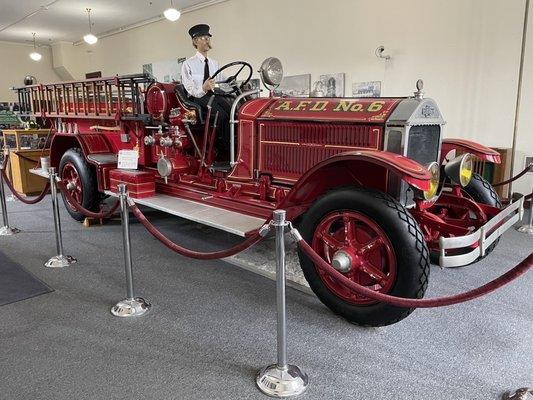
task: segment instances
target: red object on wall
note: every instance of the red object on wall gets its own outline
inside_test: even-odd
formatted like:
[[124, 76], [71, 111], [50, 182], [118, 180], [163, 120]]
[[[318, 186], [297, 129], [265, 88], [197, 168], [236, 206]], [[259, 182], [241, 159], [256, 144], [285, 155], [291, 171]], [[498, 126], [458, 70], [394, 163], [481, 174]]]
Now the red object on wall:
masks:
[[109, 172], [110, 182], [110, 191], [117, 193], [118, 191], [118, 185], [122, 183], [126, 184], [129, 196], [133, 198], [145, 198], [155, 196], [155, 176], [152, 172], [133, 170], [128, 170], [114, 169]]

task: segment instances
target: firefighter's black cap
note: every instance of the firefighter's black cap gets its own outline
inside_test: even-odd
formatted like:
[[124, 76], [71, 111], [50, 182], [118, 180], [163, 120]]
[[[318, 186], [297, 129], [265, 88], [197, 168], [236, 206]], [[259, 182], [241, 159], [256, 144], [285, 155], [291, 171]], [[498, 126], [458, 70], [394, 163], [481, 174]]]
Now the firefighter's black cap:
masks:
[[212, 36], [209, 32], [210, 28], [209, 25], [205, 24], [198, 24], [189, 29], [189, 31], [188, 32], [193, 40], [196, 37], [203, 36], [207, 36], [211, 37]]

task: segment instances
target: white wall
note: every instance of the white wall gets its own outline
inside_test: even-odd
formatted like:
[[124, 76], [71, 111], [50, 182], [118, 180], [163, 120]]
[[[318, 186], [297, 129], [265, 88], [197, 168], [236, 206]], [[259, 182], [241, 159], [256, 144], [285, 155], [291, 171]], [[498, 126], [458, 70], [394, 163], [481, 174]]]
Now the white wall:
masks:
[[[347, 96], [353, 81], [382, 80], [384, 96], [406, 96], [411, 94], [418, 78], [424, 78], [427, 96], [436, 99], [448, 123], [445, 129], [445, 136], [468, 138], [490, 146], [511, 147], [517, 87], [524, 6], [526, 0], [383, 0], [379, 2], [364, 0], [338, 0], [329, 3], [319, 0], [271, 0], [267, 2], [252, 0], [232, 0], [183, 15], [177, 23], [162, 21], [102, 39], [95, 45], [63, 46], [63, 65], [74, 78], [83, 78], [85, 72], [100, 70], [106, 75], [140, 72], [143, 63], [192, 55], [194, 51], [187, 33], [188, 27], [201, 22], [211, 24], [213, 36], [212, 56], [222, 64], [234, 60], [246, 60], [256, 67], [268, 56], [278, 56], [284, 64], [286, 75], [311, 73], [314, 79], [323, 73], [345, 72]], [[520, 152], [533, 154], [531, 135], [533, 128], [533, 22], [530, 31], [518, 142]], [[393, 59], [389, 62], [377, 59], [373, 50], [382, 44]], [[514, 186], [524, 191], [530, 191], [532, 180]], [[515, 171], [521, 171], [523, 154], [517, 154]]]
[[33, 46], [29, 45], [17, 44], [5, 42], [0, 42], [0, 102], [17, 101], [16, 92], [10, 90], [10, 87], [24, 86], [23, 80], [26, 75], [31, 75], [35, 77], [38, 82], [44, 82], [57, 81], [60, 77], [53, 72], [51, 52], [49, 47], [40, 47], [38, 51], [42, 54], [42, 58], [38, 63], [29, 58], [29, 54], [33, 51]]

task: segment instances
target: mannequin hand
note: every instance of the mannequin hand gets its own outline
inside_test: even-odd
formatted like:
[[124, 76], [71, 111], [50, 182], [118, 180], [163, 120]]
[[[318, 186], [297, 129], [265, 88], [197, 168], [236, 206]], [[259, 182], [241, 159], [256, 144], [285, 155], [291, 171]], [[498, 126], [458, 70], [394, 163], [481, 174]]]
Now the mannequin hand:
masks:
[[205, 92], [212, 91], [215, 87], [215, 83], [214, 79], [208, 79], [203, 83], [202, 88], [204, 91]]

